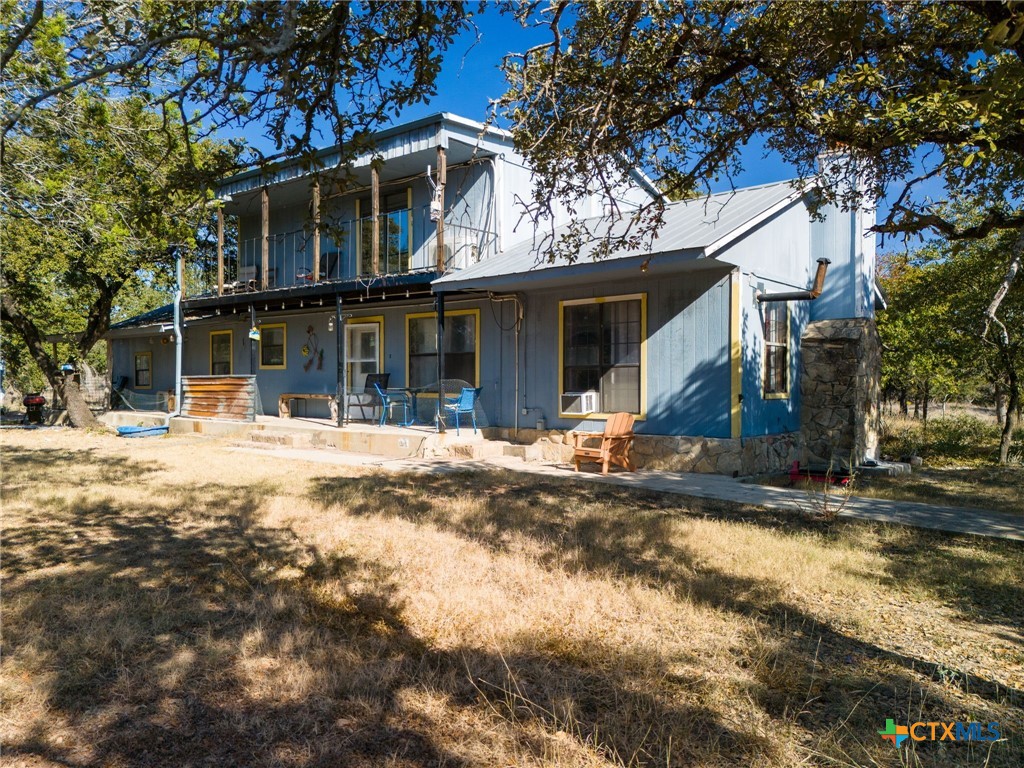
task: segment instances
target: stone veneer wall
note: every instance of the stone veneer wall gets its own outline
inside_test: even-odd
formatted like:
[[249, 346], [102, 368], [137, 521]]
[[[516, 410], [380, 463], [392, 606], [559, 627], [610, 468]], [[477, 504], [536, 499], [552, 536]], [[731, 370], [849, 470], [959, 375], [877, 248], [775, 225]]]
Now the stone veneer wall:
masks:
[[809, 324], [802, 335], [800, 364], [802, 464], [834, 465], [838, 468], [856, 466], [877, 455], [880, 427], [880, 381], [881, 347], [874, 321], [866, 318], [819, 320]]
[[[681, 436], [637, 435], [634, 441], [631, 457], [638, 468], [709, 473], [748, 475], [788, 470], [793, 461], [799, 458], [798, 434], [789, 434], [732, 439]], [[574, 436], [572, 431], [520, 429], [516, 442], [530, 444], [538, 450], [540, 459], [562, 463], [571, 463]], [[511, 430], [496, 430], [502, 439], [511, 439]]]

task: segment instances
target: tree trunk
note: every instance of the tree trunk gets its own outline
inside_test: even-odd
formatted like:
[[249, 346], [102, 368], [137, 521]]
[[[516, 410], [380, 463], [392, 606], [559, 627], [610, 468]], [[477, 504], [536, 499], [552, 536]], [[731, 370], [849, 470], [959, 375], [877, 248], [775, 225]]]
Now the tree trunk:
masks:
[[908, 408], [907, 393], [905, 389], [901, 389], [899, 395], [899, 404], [900, 414], [904, 416], [908, 416]]
[[64, 402], [70, 422], [76, 427], [87, 428], [95, 428], [101, 425], [95, 417], [85, 400], [79, 382], [68, 376], [61, 376], [59, 380], [59, 386], [51, 382], [56, 392]]
[[999, 464], [1004, 465], [1008, 464], [1013, 432], [1016, 425], [1018, 410], [1020, 406], [1020, 388], [1016, 370], [1013, 365], [1008, 365], [1008, 400], [1000, 439], [999, 456]]
[[923, 400], [922, 412], [923, 420], [927, 423], [928, 417], [928, 412], [930, 396], [930, 382], [925, 382], [924, 389], [922, 400]]
[[994, 397], [996, 413], [996, 424], [1002, 424], [1005, 417], [1005, 402], [1004, 393], [1001, 387], [997, 384], [995, 388], [995, 392]]
[[[0, 294], [0, 307], [3, 319], [8, 321], [23, 339], [33, 359], [37, 364], [58, 397], [64, 402], [70, 422], [73, 426], [83, 428], [98, 428], [100, 424], [85, 402], [78, 383], [66, 378], [46, 348], [45, 336], [34, 323], [21, 309], [9, 290], [3, 290]], [[84, 359], [88, 350], [105, 329], [105, 324], [92, 316], [79, 344], [79, 351]], [[109, 305], [106, 310], [109, 319]]]

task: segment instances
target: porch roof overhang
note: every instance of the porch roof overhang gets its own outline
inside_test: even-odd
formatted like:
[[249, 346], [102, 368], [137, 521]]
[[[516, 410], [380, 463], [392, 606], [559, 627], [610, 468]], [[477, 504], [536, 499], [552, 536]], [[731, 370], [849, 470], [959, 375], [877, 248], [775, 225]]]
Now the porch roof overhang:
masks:
[[201, 296], [183, 300], [182, 305], [186, 312], [210, 310], [262, 304], [273, 304], [279, 308], [296, 309], [312, 300], [330, 298], [332, 302], [340, 295], [343, 302], [362, 299], [363, 303], [387, 301], [389, 292], [392, 299], [405, 296], [405, 292], [425, 296], [431, 295], [431, 282], [441, 274], [433, 269], [396, 275], [386, 275], [369, 278], [322, 282], [304, 286], [296, 286], [234, 294]]

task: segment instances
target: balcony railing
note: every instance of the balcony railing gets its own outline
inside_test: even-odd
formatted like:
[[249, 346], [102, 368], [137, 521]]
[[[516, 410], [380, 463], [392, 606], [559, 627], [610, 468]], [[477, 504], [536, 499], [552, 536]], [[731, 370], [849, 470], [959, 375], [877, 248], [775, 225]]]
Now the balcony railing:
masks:
[[[372, 279], [375, 275], [398, 274], [436, 269], [436, 223], [430, 220], [429, 205], [412, 209], [404, 209], [380, 215], [378, 265], [374, 271], [372, 261], [372, 241], [373, 219], [368, 217], [340, 222], [324, 222], [321, 228], [319, 276], [314, 274], [313, 233], [305, 230], [271, 234], [268, 239], [267, 288], [272, 289], [339, 280]], [[465, 268], [496, 252], [497, 235], [488, 230], [447, 222], [444, 228], [445, 270]], [[240, 239], [236, 253], [225, 252], [225, 290], [232, 292], [262, 290], [262, 236]], [[201, 285], [189, 286], [191, 295], [216, 293], [216, 273], [199, 278]]]

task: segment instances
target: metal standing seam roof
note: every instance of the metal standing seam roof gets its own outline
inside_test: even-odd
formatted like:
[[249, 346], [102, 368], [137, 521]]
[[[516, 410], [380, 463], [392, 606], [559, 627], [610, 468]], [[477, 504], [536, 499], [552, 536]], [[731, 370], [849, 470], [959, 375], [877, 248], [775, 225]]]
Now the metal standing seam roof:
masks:
[[[609, 221], [601, 216], [587, 219], [596, 240], [583, 246], [574, 263], [562, 258], [552, 262], [546, 261], [547, 254], [538, 252], [539, 241], [529, 240], [519, 243], [501, 254], [435, 280], [433, 285], [443, 289], [454, 289], [470, 282], [530, 272], [535, 273], [600, 262], [612, 262], [643, 256], [684, 251], [703, 251], [705, 256], [711, 255], [769, 215], [801, 197], [801, 193], [790, 180], [719, 193], [697, 199], [670, 203], [665, 210], [663, 224], [650, 248], [623, 250], [602, 259], [595, 255], [600, 238], [609, 230]], [[613, 234], [624, 231], [627, 222], [623, 220], [611, 225]], [[555, 239], [565, 233], [569, 224], [554, 230]]]

